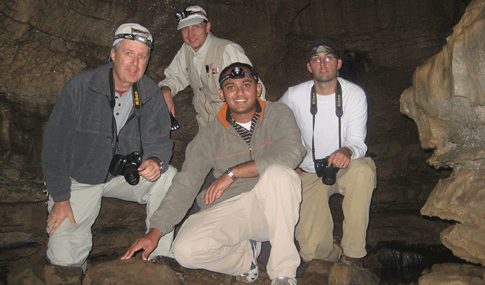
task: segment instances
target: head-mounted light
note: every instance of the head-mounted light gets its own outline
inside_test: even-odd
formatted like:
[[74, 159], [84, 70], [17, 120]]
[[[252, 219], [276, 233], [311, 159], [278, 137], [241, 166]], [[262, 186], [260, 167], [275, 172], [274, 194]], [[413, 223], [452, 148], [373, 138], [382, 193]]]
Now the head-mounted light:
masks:
[[318, 46], [317, 48], [310, 51], [309, 53], [309, 57], [311, 57], [315, 55], [326, 54], [324, 55], [332, 54], [336, 54], [336, 52], [330, 48], [325, 46]]
[[179, 21], [186, 18], [191, 15], [195, 14], [199, 11], [189, 11], [185, 9], [186, 10], [178, 11], [175, 14], [176, 19]]
[[115, 40], [118, 39], [128, 39], [147, 45], [152, 51], [153, 49], [153, 42], [148, 39], [148, 38], [138, 34], [135, 35], [131, 34], [119, 34], [115, 36]]
[[252, 78], [257, 84], [258, 80], [258, 76], [257, 76], [252, 73], [247, 72], [242, 69], [241, 67], [237, 66], [235, 66], [230, 73], [226, 75], [219, 81], [221, 87], [222, 89], [222, 86], [223, 82], [230, 78], [235, 79], [240, 79], [246, 77]]

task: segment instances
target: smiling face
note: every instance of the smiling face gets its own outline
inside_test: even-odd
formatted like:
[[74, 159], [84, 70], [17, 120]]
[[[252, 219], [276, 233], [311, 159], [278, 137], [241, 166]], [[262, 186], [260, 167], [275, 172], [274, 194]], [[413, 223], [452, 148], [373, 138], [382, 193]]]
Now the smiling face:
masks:
[[111, 58], [113, 62], [113, 76], [115, 84], [115, 89], [121, 91], [125, 91], [131, 88], [132, 84], [140, 80], [144, 74], [149, 60], [149, 47], [141, 43], [126, 39], [122, 39], [121, 46], [116, 52], [114, 48], [111, 51]]
[[196, 52], [201, 48], [205, 41], [210, 30], [211, 26], [210, 22], [206, 23], [202, 21], [201, 23], [193, 25], [187, 26], [181, 29], [182, 35], [185, 43], [192, 47]]
[[307, 63], [307, 68], [309, 72], [313, 74], [314, 80], [321, 83], [326, 83], [337, 79], [337, 72], [341, 67], [342, 61], [336, 58], [334, 54], [321, 54], [312, 56], [309, 63]]
[[[253, 79], [248, 77], [242, 77], [244, 78], [236, 79], [230, 78], [223, 82], [222, 89], [218, 90], [221, 100], [226, 102], [233, 118], [240, 123], [246, 123], [250, 121], [256, 110], [257, 99], [261, 94], [262, 86]], [[250, 72], [250, 71], [243, 68], [246, 72]], [[230, 74], [230, 70], [226, 73], [226, 74]]]

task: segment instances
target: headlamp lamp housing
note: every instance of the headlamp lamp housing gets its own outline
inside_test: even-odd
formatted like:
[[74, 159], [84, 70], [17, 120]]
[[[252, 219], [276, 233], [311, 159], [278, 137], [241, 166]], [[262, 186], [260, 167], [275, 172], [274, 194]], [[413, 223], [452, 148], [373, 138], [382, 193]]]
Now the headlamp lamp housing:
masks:
[[180, 11], [177, 11], [175, 14], [176, 19], [179, 21], [188, 17], [189, 16], [197, 13], [197, 11], [193, 11], [184, 10]]
[[335, 51], [332, 49], [326, 46], [318, 46], [317, 48], [312, 50], [309, 52], [309, 56], [310, 58], [315, 55], [325, 54], [326, 55], [330, 54], [334, 54], [338, 57]]
[[131, 34], [119, 34], [115, 36], [115, 40], [118, 39], [128, 39], [147, 45], [152, 51], [154, 47], [153, 45], [153, 42], [148, 39], [148, 38], [138, 34], [135, 35]]
[[235, 79], [240, 79], [246, 77], [252, 78], [257, 84], [258, 80], [258, 76], [255, 75], [255, 74], [244, 71], [241, 67], [237, 66], [235, 66], [231, 71], [230, 73], [226, 75], [219, 81], [221, 89], [222, 87], [223, 82], [230, 78]]

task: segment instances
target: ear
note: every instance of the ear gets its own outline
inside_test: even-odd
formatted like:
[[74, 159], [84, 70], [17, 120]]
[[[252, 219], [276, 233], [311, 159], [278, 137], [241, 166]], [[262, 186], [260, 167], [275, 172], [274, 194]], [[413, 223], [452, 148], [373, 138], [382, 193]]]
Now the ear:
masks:
[[223, 95], [223, 90], [222, 89], [218, 89], [218, 93], [220, 98], [223, 102], [225, 102], [224, 93]]
[[312, 74], [313, 73], [311, 68], [310, 63], [307, 63], [307, 70]]
[[211, 22], [207, 22], [206, 25], [206, 32], [209, 33], [211, 28]]
[[338, 70], [341, 68], [342, 64], [342, 60], [340, 59], [338, 59], [337, 71]]
[[112, 48], [110, 54], [111, 59], [114, 63], [115, 61], [116, 53], [114, 48]]
[[262, 87], [261, 83], [257, 83], [257, 96], [260, 97], [262, 93]]

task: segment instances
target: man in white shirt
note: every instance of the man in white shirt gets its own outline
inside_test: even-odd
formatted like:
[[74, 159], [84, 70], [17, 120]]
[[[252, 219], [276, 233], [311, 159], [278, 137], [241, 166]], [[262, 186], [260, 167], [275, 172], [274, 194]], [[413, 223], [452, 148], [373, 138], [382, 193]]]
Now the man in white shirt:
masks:
[[[338, 71], [342, 64], [337, 47], [334, 42], [326, 38], [318, 38], [310, 46], [307, 67], [314, 79], [289, 88], [280, 101], [287, 104], [293, 111], [302, 135], [302, 140], [307, 150], [307, 154], [297, 170], [301, 175], [303, 191], [300, 218], [295, 235], [300, 247], [300, 254], [304, 262], [319, 259], [335, 262], [339, 261], [351, 265], [362, 266], [362, 260], [366, 253], [365, 247], [370, 205], [373, 191], [376, 186], [376, 168], [371, 158], [365, 156], [367, 149], [365, 142], [367, 117], [367, 103], [364, 91], [357, 85], [338, 77]], [[334, 244], [333, 231], [333, 222], [328, 202], [329, 197], [337, 193], [344, 195], [342, 207], [344, 213], [342, 245]]]

